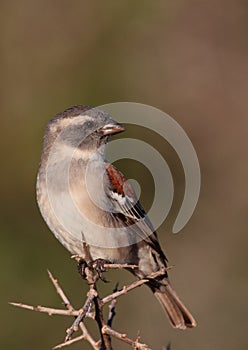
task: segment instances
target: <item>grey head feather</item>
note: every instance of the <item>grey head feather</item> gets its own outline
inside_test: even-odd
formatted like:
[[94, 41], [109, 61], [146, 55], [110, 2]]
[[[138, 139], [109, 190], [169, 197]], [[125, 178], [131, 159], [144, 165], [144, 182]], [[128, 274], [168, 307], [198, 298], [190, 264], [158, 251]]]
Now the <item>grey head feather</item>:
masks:
[[69, 108], [62, 112], [55, 115], [48, 123], [46, 127], [43, 146], [43, 152], [42, 157], [46, 159], [49, 152], [54, 142], [69, 146], [69, 147], [85, 149], [94, 151], [107, 143], [109, 137], [103, 137], [96, 131], [107, 124], [119, 124], [107, 113], [94, 107], [87, 105], [76, 105]]

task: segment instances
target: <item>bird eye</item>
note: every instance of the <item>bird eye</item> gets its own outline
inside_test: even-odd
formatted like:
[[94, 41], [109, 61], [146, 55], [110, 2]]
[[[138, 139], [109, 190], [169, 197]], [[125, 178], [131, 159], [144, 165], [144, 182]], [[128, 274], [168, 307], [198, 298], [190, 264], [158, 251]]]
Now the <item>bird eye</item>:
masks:
[[86, 125], [88, 129], [92, 128], [93, 124], [93, 122], [91, 121], [87, 121]]

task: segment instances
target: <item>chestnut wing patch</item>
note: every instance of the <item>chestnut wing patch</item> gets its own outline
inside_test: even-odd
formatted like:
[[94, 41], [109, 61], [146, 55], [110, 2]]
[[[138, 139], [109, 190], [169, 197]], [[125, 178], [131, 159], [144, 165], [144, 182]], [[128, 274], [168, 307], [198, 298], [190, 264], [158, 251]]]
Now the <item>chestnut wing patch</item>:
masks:
[[167, 259], [160, 246], [157, 237], [157, 235], [145, 211], [142, 206], [138, 200], [136, 195], [132, 187], [123, 174], [110, 164], [106, 164], [106, 171], [109, 181], [110, 186], [108, 195], [112, 202], [115, 202], [115, 206], [117, 211], [118, 212], [112, 213], [116, 220], [123, 223], [124, 226], [131, 226], [131, 228], [135, 230], [136, 234], [140, 236], [141, 239], [146, 241], [160, 256], [163, 260], [166, 266]]
[[122, 196], [127, 196], [135, 201], [136, 197], [136, 196], [132, 187], [128, 182], [124, 175], [114, 167], [112, 165], [108, 164], [106, 166], [106, 170], [112, 189], [112, 191]]

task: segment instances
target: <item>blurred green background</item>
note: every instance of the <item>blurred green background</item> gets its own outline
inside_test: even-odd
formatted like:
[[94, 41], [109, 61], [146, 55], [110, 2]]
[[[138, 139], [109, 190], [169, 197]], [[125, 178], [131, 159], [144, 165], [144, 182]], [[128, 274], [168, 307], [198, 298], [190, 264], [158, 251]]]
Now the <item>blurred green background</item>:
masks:
[[[2, 349], [49, 349], [63, 340], [65, 329], [71, 324], [72, 319], [29, 312], [7, 305], [8, 300], [61, 307], [61, 303], [47, 277], [46, 268], [50, 269], [60, 281], [76, 307], [82, 306], [86, 288], [76, 271], [75, 264], [68, 253], [51, 234], [40, 216], [35, 200], [35, 181], [40, 155], [44, 126], [53, 115], [74, 104], [90, 104], [95, 106], [118, 101], [131, 101], [152, 105], [172, 115], [187, 132], [198, 154], [202, 173], [202, 185], [200, 199], [194, 215], [181, 234], [173, 235], [170, 230], [178, 205], [158, 231], [162, 245], [175, 268], [171, 273], [171, 279], [176, 289], [197, 319], [198, 328], [183, 332], [172, 330], [158, 303], [146, 287], [137, 290], [119, 300], [114, 327], [134, 338], [139, 330], [143, 341], [148, 343], [153, 349], [160, 349], [171, 340], [173, 350], [248, 349], [247, 320], [248, 311], [247, 248], [247, 180], [248, 172], [247, 151], [248, 113], [247, 100], [247, 57], [248, 3], [242, 0], [198, 1], [194, 0], [154, 1], [83, 1], [76, 0], [32, 1], [2, 0], [0, 6], [1, 64], [1, 218], [1, 316], [0, 339]], [[129, 134], [148, 141], [162, 153], [170, 163], [180, 170], [177, 159], [169, 147], [155, 135], [132, 129]], [[151, 202], [153, 193], [152, 179], [148, 175], [140, 176], [144, 169], [137, 166], [137, 177], [146, 188], [142, 195], [146, 206]], [[117, 275], [111, 272], [108, 277], [112, 282], [100, 288], [105, 293], [112, 288], [117, 279], [123, 284], [133, 279], [126, 271]], [[128, 176], [135, 177], [134, 167], [122, 162], [122, 169]], [[182, 196], [183, 176], [177, 176], [177, 182], [180, 189], [177, 196], [178, 204]], [[74, 349], [90, 349], [85, 342], [70, 347]], [[114, 349], [127, 349], [123, 344], [117, 343]]]

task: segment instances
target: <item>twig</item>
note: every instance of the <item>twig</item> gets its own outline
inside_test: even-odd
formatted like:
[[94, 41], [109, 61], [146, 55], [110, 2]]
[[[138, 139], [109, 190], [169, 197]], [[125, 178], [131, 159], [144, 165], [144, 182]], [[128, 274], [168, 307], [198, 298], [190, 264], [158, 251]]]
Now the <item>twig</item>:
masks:
[[[106, 269], [128, 269], [126, 268], [134, 269], [139, 267], [137, 265], [125, 264], [112, 264], [106, 263], [102, 266]], [[94, 263], [93, 266], [94, 268]]]
[[[118, 264], [110, 263], [106, 263], [102, 266], [106, 269], [126, 269], [128, 268], [133, 269], [138, 268], [138, 265], [130, 264]], [[85, 259], [85, 255], [81, 256], [82, 255], [72, 255], [71, 258], [77, 260], [75, 261], [80, 261], [80, 259], [86, 260]], [[96, 267], [96, 263], [93, 263], [92, 266], [94, 268]]]
[[[43, 312], [49, 315], [63, 315], [76, 317], [76, 318], [71, 327], [67, 330], [66, 341], [58, 345], [53, 349], [58, 349], [72, 344], [83, 339], [89, 342], [94, 350], [112, 350], [111, 337], [114, 337], [130, 345], [135, 349], [150, 350], [147, 345], [141, 343], [139, 337], [135, 340], [128, 338], [126, 334], [119, 333], [111, 328], [115, 312], [116, 299], [134, 289], [146, 283], [151, 279], [155, 278], [164, 274], [171, 267], [165, 268], [150, 275], [140, 280], [134, 282], [127, 286], [125, 286], [119, 291], [117, 291], [117, 286], [112, 294], [109, 295], [102, 299], [99, 297], [96, 285], [99, 275], [94, 273], [93, 268], [86, 267], [85, 272], [87, 280], [90, 286], [90, 289], [83, 307], [79, 310], [75, 310], [64, 292], [58, 282], [48, 270], [49, 277], [67, 310], [39, 306], [33, 306], [21, 303], [9, 303], [15, 306], [34, 311]], [[101, 341], [96, 342], [89, 333], [85, 325], [82, 321], [86, 317], [94, 318], [98, 325], [101, 337]], [[120, 264], [108, 264], [106, 263], [102, 266], [107, 269], [112, 268], [120, 269], [125, 268], [133, 269], [138, 267], [136, 265]], [[104, 305], [110, 302], [108, 319], [106, 325], [105, 323], [102, 310]], [[72, 334], [80, 327], [83, 334], [73, 339], [71, 339]], [[87, 245], [84, 245], [84, 257], [87, 258], [87, 265], [90, 259]], [[95, 305], [95, 311], [94, 315], [90, 312], [90, 308], [93, 301]], [[79, 260], [83, 257], [75, 256], [76, 260]]]
[[49, 277], [53, 284], [58, 294], [61, 298], [65, 306], [69, 310], [73, 312], [74, 310], [68, 298], [65, 294], [61, 287], [60, 286], [57, 279], [54, 278], [52, 274], [49, 270], [47, 270]]
[[79, 314], [73, 324], [66, 332], [67, 334], [65, 340], [66, 341], [70, 340], [73, 333], [78, 330], [79, 325], [81, 322], [86, 316], [88, 311], [89, 311], [92, 301], [97, 297], [97, 293], [95, 289], [91, 288], [89, 292], [88, 293], [87, 299], [82, 309], [79, 310]]
[[33, 311], [36, 311], [45, 313], [51, 316], [52, 315], [57, 315], [74, 316], [78, 316], [79, 313], [80, 312], [75, 310], [73, 311], [68, 310], [51, 308], [47, 307], [39, 306], [34, 306], [22, 303], [10, 302], [8, 303], [11, 304], [11, 305], [26, 309]]
[[[112, 300], [109, 306], [109, 312], [107, 324], [110, 328], [112, 326], [113, 320], [116, 314], [115, 309], [116, 304], [117, 300], [116, 298]], [[113, 291], [113, 293], [117, 292], [118, 288], [118, 283], [117, 283]]]
[[135, 341], [127, 337], [128, 336], [124, 333], [120, 333], [114, 330], [108, 326], [106, 325], [104, 325], [102, 329], [102, 333], [107, 334], [110, 336], [112, 336], [130, 345], [135, 349], [150, 350], [152, 350], [145, 344], [143, 344], [137, 341], [136, 339]]
[[[87, 264], [84, 270], [84, 274], [90, 286], [90, 290], [88, 296], [81, 313], [73, 324], [67, 331], [67, 335], [65, 341], [67, 341], [77, 329], [78, 326], [86, 314], [92, 301], [94, 301], [95, 307], [95, 319], [98, 325], [100, 333], [101, 339], [101, 343], [100, 350], [112, 350], [111, 339], [108, 334], [103, 334], [101, 330], [104, 325], [104, 320], [102, 312], [102, 308], [103, 306], [99, 297], [97, 290], [96, 283], [99, 277], [99, 272], [95, 275], [92, 268], [89, 267], [89, 262], [90, 256], [89, 247], [84, 241], [83, 244], [84, 256], [78, 256], [80, 255], [73, 256], [79, 263], [82, 258]], [[97, 266], [97, 261], [93, 266]]]
[[118, 297], [127, 293], [131, 290], [136, 288], [146, 283], [151, 279], [159, 276], [164, 274], [169, 268], [167, 268], [158, 271], [152, 274], [145, 278], [134, 282], [128, 286], [124, 286], [121, 290], [113, 293], [109, 295], [102, 299], [102, 303], [105, 304], [113, 300], [114, 299], [118, 298]]
[[[67, 308], [70, 314], [77, 312], [77, 317], [80, 313], [80, 309], [79, 311], [75, 311], [66, 295], [65, 294], [59, 284], [57, 278], [56, 280], [48, 269], [48, 271], [49, 277], [53, 284], [57, 292], [61, 298], [64, 304]], [[70, 341], [70, 344], [80, 340], [83, 339], [87, 340], [95, 350], [99, 350], [99, 346], [98, 344], [92, 337], [88, 331], [85, 325], [81, 322], [79, 325], [80, 328], [83, 333], [83, 335], [74, 339]], [[66, 345], [68, 345], [68, 341], [65, 343], [63, 343], [57, 346], [63, 347], [66, 343]], [[87, 316], [89, 317], [88, 313]]]
[[99, 299], [97, 298], [94, 299], [96, 313], [96, 317], [95, 318], [99, 328], [101, 339], [101, 345], [100, 349], [103, 350], [113, 350], [112, 347], [111, 340], [110, 336], [106, 333], [103, 333], [102, 330], [105, 324], [104, 321], [102, 311], [102, 306]]
[[85, 335], [84, 334], [82, 335], [70, 340], [57, 345], [58, 346], [53, 347], [54, 350], [57, 349], [59, 349], [63, 347], [68, 346], [78, 341], [85, 339]]

